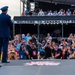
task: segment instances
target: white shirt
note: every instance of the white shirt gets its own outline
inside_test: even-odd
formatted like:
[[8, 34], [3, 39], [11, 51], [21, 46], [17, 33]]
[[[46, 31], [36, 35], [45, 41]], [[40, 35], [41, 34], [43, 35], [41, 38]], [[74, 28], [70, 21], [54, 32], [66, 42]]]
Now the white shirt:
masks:
[[43, 11], [39, 11], [38, 16], [44, 16], [45, 15]]

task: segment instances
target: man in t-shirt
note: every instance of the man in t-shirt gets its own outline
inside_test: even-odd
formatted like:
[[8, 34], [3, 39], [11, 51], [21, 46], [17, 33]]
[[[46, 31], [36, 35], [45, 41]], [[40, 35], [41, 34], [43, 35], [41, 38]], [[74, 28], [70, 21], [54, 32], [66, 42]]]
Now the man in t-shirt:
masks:
[[30, 53], [31, 51], [30, 55], [31, 59], [37, 59], [38, 57], [38, 51], [35, 44], [33, 42], [31, 48]]
[[61, 48], [60, 50], [58, 44], [55, 44], [54, 49], [52, 51], [52, 58], [56, 59], [60, 59], [61, 57]]
[[50, 45], [52, 43], [48, 42], [46, 46], [42, 47], [43, 50], [45, 50], [45, 59], [50, 59], [51, 55], [52, 49]]

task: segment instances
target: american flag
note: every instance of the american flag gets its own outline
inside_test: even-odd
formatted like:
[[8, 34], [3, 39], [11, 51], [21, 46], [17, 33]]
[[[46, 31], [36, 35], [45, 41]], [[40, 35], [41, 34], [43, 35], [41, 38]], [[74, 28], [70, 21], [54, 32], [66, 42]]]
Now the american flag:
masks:
[[47, 61], [37, 61], [35, 62], [29, 62], [24, 64], [27, 65], [31, 65], [35, 66], [33, 65], [40, 66], [44, 66], [42, 65], [49, 66], [55, 66], [60, 65], [60, 62]]

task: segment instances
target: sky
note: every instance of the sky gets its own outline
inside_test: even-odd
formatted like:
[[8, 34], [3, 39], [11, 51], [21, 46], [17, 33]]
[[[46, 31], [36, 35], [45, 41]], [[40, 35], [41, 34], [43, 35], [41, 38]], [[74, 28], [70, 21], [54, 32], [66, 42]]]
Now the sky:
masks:
[[[4, 6], [8, 6], [9, 7], [8, 10], [8, 14], [11, 16], [12, 20], [14, 16], [20, 16], [20, 0], [0, 0], [0, 8]], [[22, 2], [21, 4], [21, 13], [22, 11]], [[1, 9], [0, 12], [1, 14]]]

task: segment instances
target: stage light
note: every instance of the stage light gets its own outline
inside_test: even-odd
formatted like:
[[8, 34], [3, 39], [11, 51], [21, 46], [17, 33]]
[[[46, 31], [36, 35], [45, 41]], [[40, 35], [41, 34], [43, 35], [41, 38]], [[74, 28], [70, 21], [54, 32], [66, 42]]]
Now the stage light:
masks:
[[55, 21], [53, 24], [55, 25]]
[[41, 23], [41, 21], [38, 21], [39, 26]]
[[26, 21], [22, 21], [23, 25], [25, 22]]
[[48, 24], [50, 24], [50, 21], [48, 19]]
[[43, 23], [44, 25], [46, 24], [44, 23]]
[[34, 26], [36, 25], [35, 23]]
[[29, 21], [25, 21], [27, 25], [28, 22]]
[[63, 23], [65, 23], [64, 19], [62, 22]]
[[72, 23], [71, 19], [69, 22], [70, 23]]
[[58, 19], [57, 21], [58, 25], [60, 22]]
[[19, 22], [15, 21], [14, 20], [14, 24], [17, 24]]
[[47, 25], [49, 25], [49, 22], [47, 22]]
[[53, 24], [52, 21], [51, 24]]
[[55, 24], [60, 24], [58, 22]]
[[48, 23], [46, 19], [45, 23], [47, 24]]
[[46, 21], [41, 21], [42, 24], [46, 23], [44, 22]]
[[38, 24], [38, 21], [34, 21], [35, 24]]
[[62, 24], [62, 20], [60, 20], [61, 25]]
[[73, 22], [74, 23], [75, 23], [74, 19]]

